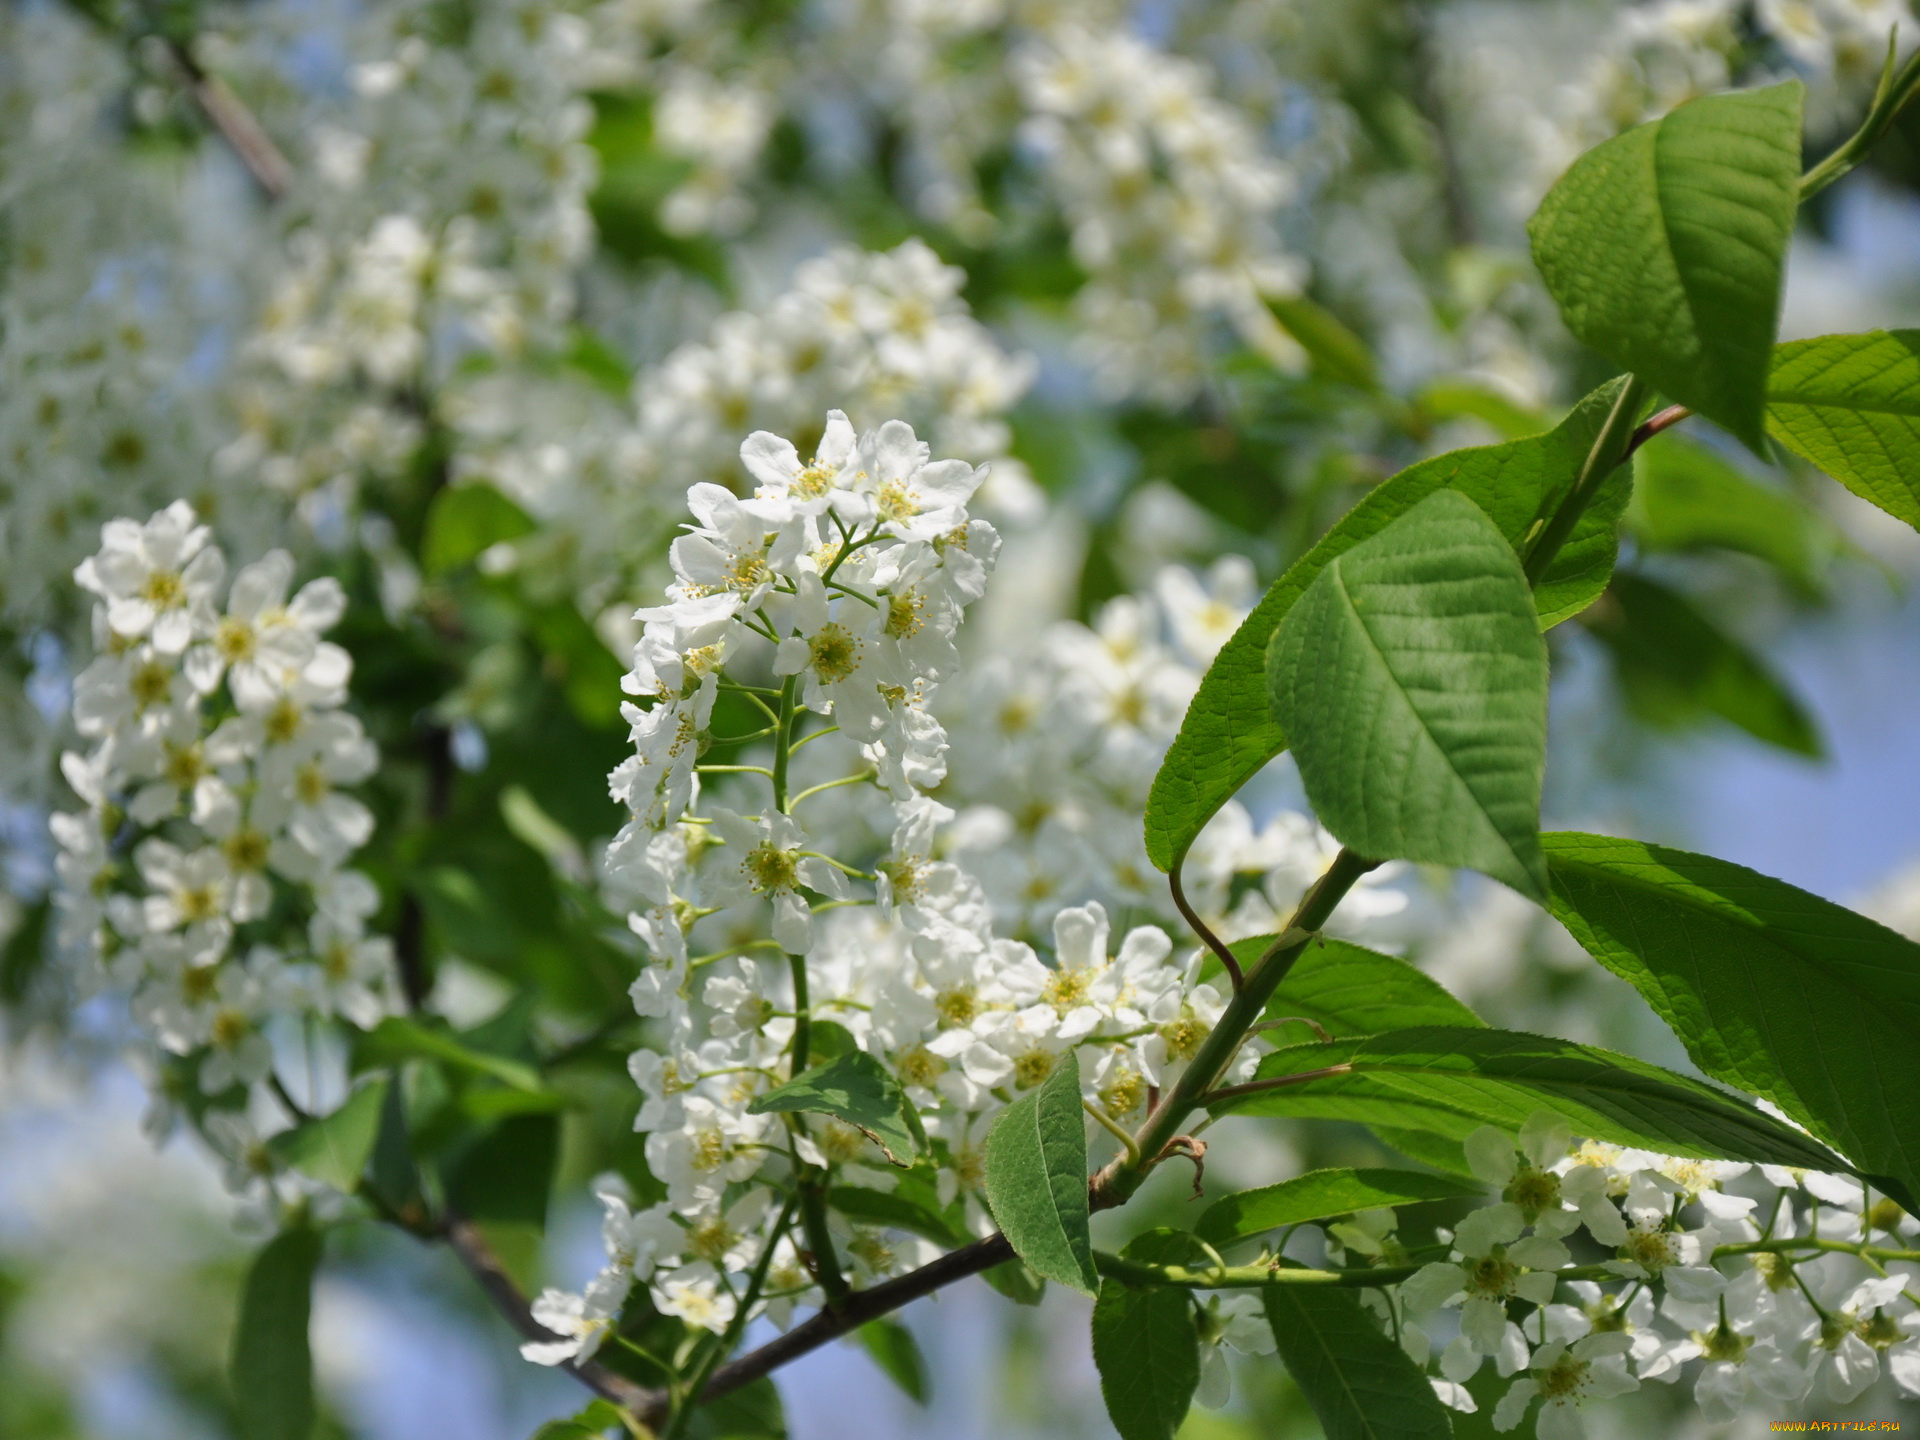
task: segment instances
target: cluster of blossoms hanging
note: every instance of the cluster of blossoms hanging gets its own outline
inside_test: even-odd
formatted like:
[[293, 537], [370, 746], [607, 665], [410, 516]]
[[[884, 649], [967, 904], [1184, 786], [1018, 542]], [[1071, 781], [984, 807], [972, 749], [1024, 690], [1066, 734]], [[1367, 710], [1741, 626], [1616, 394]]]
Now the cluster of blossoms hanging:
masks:
[[90, 748], [63, 756], [62, 772], [87, 809], [51, 817], [57, 845], [59, 939], [84, 986], [112, 985], [130, 993], [134, 1020], [162, 1052], [183, 1062], [177, 1079], [230, 1114], [216, 1129], [229, 1148], [244, 1146], [249, 1095], [273, 1070], [266, 1025], [275, 1014], [337, 1017], [369, 1029], [390, 1009], [393, 976], [391, 941], [366, 932], [379, 898], [373, 883], [346, 863], [373, 831], [373, 814], [347, 791], [377, 769], [378, 751], [344, 703], [352, 663], [344, 649], [320, 638], [344, 612], [345, 596], [337, 582], [319, 578], [289, 596], [295, 562], [274, 550], [225, 582], [225, 559], [189, 506], [178, 501], [144, 523], [118, 519], [105, 527], [99, 552], [82, 563], [74, 578], [93, 596], [96, 657], [74, 682], [73, 719]]
[[[948, 739], [931, 702], [959, 662], [954, 636], [966, 607], [981, 597], [999, 542], [993, 527], [966, 510], [982, 472], [961, 461], [929, 461], [929, 447], [898, 421], [857, 437], [843, 413], [830, 414], [816, 457], [804, 463], [790, 442], [759, 432], [740, 451], [759, 488], [749, 500], [715, 485], [695, 485], [688, 504], [700, 523], [675, 543], [669, 605], [640, 612], [645, 628], [627, 684], [636, 754], [611, 779], [633, 818], [606, 852], [607, 886], [626, 900], [649, 962], [632, 989], [637, 1010], [658, 1022], [661, 1044], [633, 1056], [649, 1164], [667, 1199], [635, 1216], [621, 1195], [607, 1194], [609, 1266], [582, 1296], [549, 1292], [535, 1313], [570, 1339], [527, 1349], [548, 1363], [592, 1352], [637, 1282], [661, 1311], [718, 1330], [733, 1320], [739, 1279], [775, 1243], [765, 1305], [819, 1304], [822, 1268], [866, 1284], [926, 1259], [926, 1242], [840, 1217], [807, 1255], [783, 1233], [779, 1196], [812, 1168], [877, 1189], [923, 1184], [939, 1210], [959, 1204], [972, 1234], [992, 1232], [980, 1199], [982, 1140], [999, 1109], [1084, 1051], [1087, 1097], [1117, 1121], [1141, 1112], [1152, 1088], [1175, 1076], [1222, 1008], [1221, 997], [1152, 925], [1115, 939], [1099, 903], [1057, 909], [1050, 962], [1000, 933], [981, 882], [942, 854], [941, 830], [954, 813], [927, 793], [945, 779]], [[825, 1036], [878, 1058], [904, 1090], [930, 1143], [931, 1173], [901, 1179], [878, 1144], [850, 1125], [754, 1113], [754, 1100], [831, 1048]], [[863, 784], [892, 815], [891, 840], [865, 870], [830, 851], [808, 802]], [[729, 690], [763, 710], [774, 744], [769, 764], [701, 767], [716, 698]]]

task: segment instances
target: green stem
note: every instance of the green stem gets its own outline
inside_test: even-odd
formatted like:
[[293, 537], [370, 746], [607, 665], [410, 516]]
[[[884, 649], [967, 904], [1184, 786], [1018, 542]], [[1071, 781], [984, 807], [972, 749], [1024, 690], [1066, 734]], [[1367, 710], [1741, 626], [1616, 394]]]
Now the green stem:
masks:
[[788, 774], [791, 749], [791, 739], [795, 717], [795, 698], [798, 676], [787, 676], [779, 694], [779, 706], [776, 722], [774, 763], [770, 778], [773, 790], [774, 808], [783, 814], [789, 811], [788, 788]]
[[795, 1205], [794, 1196], [788, 1196], [767, 1242], [750, 1275], [749, 1282], [724, 1333], [707, 1351], [689, 1382], [677, 1389], [673, 1409], [660, 1440], [676, 1440], [683, 1434], [713, 1371], [738, 1342], [747, 1322], [751, 1308], [759, 1298], [780, 1240], [791, 1222]]
[[1587, 455], [1572, 488], [1544, 521], [1537, 521], [1522, 564], [1529, 584], [1536, 588], [1604, 482], [1631, 451], [1636, 419], [1648, 396], [1650, 387], [1636, 376], [1629, 377]]
[[796, 1077], [806, 1069], [810, 1058], [810, 1003], [808, 974], [803, 956], [789, 953], [788, 958], [794, 994], [795, 1026], [791, 1042], [791, 1074]]
[[1901, 111], [1920, 90], [1920, 51], [1916, 51], [1895, 74], [1893, 67], [1893, 48], [1890, 40], [1887, 64], [1873, 102], [1860, 126], [1851, 137], [1801, 178], [1798, 199], [1803, 204], [1856, 167], [1885, 135]]
[[1162, 1098], [1135, 1137], [1138, 1158], [1118, 1157], [1093, 1178], [1091, 1199], [1095, 1209], [1122, 1205], [1148, 1176], [1188, 1117], [1226, 1070], [1282, 979], [1355, 883], [1379, 864], [1343, 848], [1329, 868], [1301, 900], [1287, 926], [1249, 970], [1243, 985], [1235, 992], [1219, 1022], [1201, 1044], [1189, 1066]]

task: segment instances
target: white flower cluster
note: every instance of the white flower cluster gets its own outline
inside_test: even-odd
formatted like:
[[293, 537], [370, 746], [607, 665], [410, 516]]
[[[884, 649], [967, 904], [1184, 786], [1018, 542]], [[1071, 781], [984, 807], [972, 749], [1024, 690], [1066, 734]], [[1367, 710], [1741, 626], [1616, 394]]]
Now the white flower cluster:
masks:
[[[630, 593], [636, 534], [667, 532], [673, 519], [663, 498], [731, 475], [741, 431], [750, 426], [801, 435], [837, 402], [860, 424], [901, 415], [942, 452], [995, 465], [982, 501], [993, 514], [1016, 519], [1031, 515], [1041, 501], [1021, 465], [1005, 458], [1010, 436], [1004, 416], [1033, 380], [1033, 360], [1010, 355], [969, 312], [959, 292], [966, 275], [916, 239], [877, 254], [843, 246], [798, 266], [788, 289], [760, 310], [728, 312], [713, 323], [705, 339], [682, 345], [637, 377], [632, 388], [638, 416], [623, 415], [608, 401], [565, 395], [516, 373], [475, 379], [442, 407], [462, 444], [453, 466], [458, 477], [488, 480], [542, 522], [542, 532], [501, 558], [540, 584], [562, 574], [596, 610]], [[608, 628], [626, 629], [627, 609], [608, 613]]]
[[1304, 264], [1281, 247], [1273, 217], [1292, 189], [1289, 173], [1263, 149], [1247, 119], [1211, 94], [1210, 75], [1202, 62], [1162, 53], [1121, 29], [1062, 23], [1018, 46], [1009, 63], [1027, 115], [1018, 138], [1040, 156], [1071, 232], [1073, 254], [1092, 279], [1075, 297], [1076, 311], [1088, 330], [1086, 351], [1104, 388], [1114, 395], [1140, 394], [1178, 402], [1199, 382], [1207, 318], [1224, 316], [1245, 340], [1281, 363], [1297, 364], [1299, 349], [1276, 323], [1263, 299], [1296, 293], [1304, 278]]
[[[508, 364], [536, 345], [556, 346], [576, 303], [576, 277], [594, 242], [586, 201], [598, 170], [585, 139], [593, 114], [581, 91], [589, 76], [588, 31], [581, 18], [547, 6], [477, 6], [457, 40], [429, 41], [431, 7], [413, 2], [369, 11], [349, 36], [350, 60], [336, 99], [296, 117], [309, 147], [296, 157], [300, 182], [277, 218], [283, 231], [235, 381], [237, 434], [218, 453], [220, 473], [253, 477], [306, 502], [310, 522], [353, 498], [359, 475], [393, 473], [419, 445], [439, 391], [472, 356]], [[259, 90], [273, 92], [279, 36], [272, 20], [216, 49], [235, 66], [256, 65]]]
[[273, 1060], [263, 1025], [277, 1011], [339, 1018], [370, 1028], [389, 1010], [391, 943], [364, 930], [379, 898], [371, 881], [345, 864], [372, 833], [373, 814], [347, 791], [375, 771], [378, 751], [343, 704], [352, 664], [345, 651], [320, 637], [341, 616], [346, 597], [332, 579], [314, 580], [289, 597], [295, 563], [280, 550], [237, 572], [220, 605], [226, 562], [190, 507], [178, 501], [143, 524], [121, 518], [105, 525], [100, 551], [82, 563], [75, 578], [93, 596], [97, 656], [74, 684], [73, 723], [92, 748], [64, 755], [61, 770], [87, 809], [51, 817], [58, 848], [56, 902], [61, 944], [95, 979], [130, 990], [135, 1020], [160, 1048], [196, 1067], [199, 1089], [209, 1097], [266, 1080]]
[[[1115, 947], [1107, 911], [1097, 903], [1058, 910], [1049, 959], [995, 931], [993, 909], [975, 876], [938, 854], [940, 829], [953, 813], [926, 792], [945, 776], [947, 739], [928, 702], [959, 665], [954, 639], [964, 608], [980, 597], [999, 539], [966, 508], [982, 475], [965, 461], [935, 461], [907, 425], [892, 421], [858, 438], [844, 414], [832, 412], [813, 458], [762, 431], [740, 449], [759, 489], [747, 500], [713, 483], [693, 486], [688, 503], [699, 523], [674, 544], [670, 604], [649, 610], [627, 684], [636, 753], [611, 779], [633, 818], [606, 853], [609, 887], [627, 900], [648, 961], [632, 992], [637, 1010], [659, 1022], [661, 1045], [633, 1055], [648, 1162], [667, 1199], [637, 1215], [608, 1193], [608, 1267], [583, 1295], [549, 1294], [539, 1314], [564, 1340], [526, 1350], [545, 1363], [591, 1352], [637, 1282], [661, 1311], [718, 1330], [734, 1318], [744, 1274], [774, 1245], [764, 1305], [817, 1302], [818, 1254], [805, 1257], [774, 1223], [778, 1193], [807, 1170], [833, 1169], [842, 1184], [912, 1193], [958, 1233], [990, 1227], [978, 1198], [985, 1131], [1001, 1107], [1066, 1063], [1079, 1066], [1085, 1093], [1117, 1119], [1142, 1114], [1151, 1087], [1174, 1079], [1223, 1009], [1221, 997], [1152, 925], [1135, 928]], [[913, 1105], [932, 1153], [903, 1173], [858, 1128], [749, 1110], [755, 1098], [790, 1077], [799, 1045], [819, 1056], [826, 1037], [879, 1058]], [[891, 840], [867, 870], [834, 853], [810, 806], [852, 785], [867, 785], [892, 816]], [[862, 1285], [925, 1259], [926, 1241], [833, 1215], [833, 1269]], [[717, 699], [729, 692], [758, 706], [778, 735], [770, 765], [701, 767]], [[797, 763], [832, 745], [839, 757], [810, 767], [835, 777], [790, 794], [786, 742]], [[799, 734], [794, 714], [831, 721]]]
[[[1850, 1403], [1886, 1372], [1906, 1394], [1920, 1395], [1919, 1223], [1888, 1199], [1875, 1200], [1857, 1179], [1807, 1172], [1669, 1157], [1590, 1142], [1577, 1145], [1565, 1120], [1537, 1112], [1517, 1135], [1484, 1126], [1465, 1142], [1469, 1167], [1500, 1197], [1441, 1234], [1449, 1255], [1426, 1264], [1391, 1292], [1367, 1292], [1378, 1315], [1417, 1363], [1436, 1365], [1435, 1390], [1447, 1404], [1471, 1413], [1477, 1405], [1464, 1386], [1490, 1359], [1501, 1377], [1515, 1377], [1494, 1410], [1495, 1429], [1511, 1430], [1538, 1400], [1537, 1430], [1544, 1440], [1575, 1440], [1584, 1433], [1579, 1408], [1655, 1381], [1670, 1384], [1692, 1374], [1696, 1401], [1711, 1421], [1732, 1421], [1751, 1396], [1776, 1407], [1817, 1395], [1822, 1402]], [[1395, 1211], [1381, 1208], [1329, 1226], [1325, 1235], [1330, 1261], [1355, 1266], [1408, 1265]], [[1575, 1266], [1570, 1242], [1608, 1258]], [[1755, 1195], [1732, 1193], [1736, 1181]]]
[[[832, 140], [861, 125], [894, 130], [902, 150], [899, 180], [913, 209], [976, 243], [1019, 242], [1036, 226], [1064, 219], [1076, 260], [1091, 278], [1076, 297], [1075, 330], [1082, 354], [1110, 393], [1184, 401], [1197, 385], [1212, 326], [1225, 319], [1245, 341], [1290, 364], [1299, 355], [1260, 300], [1297, 290], [1306, 267], [1280, 240], [1275, 217], [1293, 190], [1291, 176], [1246, 116], [1221, 100], [1207, 62], [1157, 48], [1132, 31], [1120, 6], [987, 5], [952, 7], [899, 5], [828, 10], [781, 31], [785, 49], [743, 47], [724, 11], [691, 6], [656, 26], [634, 26], [627, 6], [603, 5], [592, 21], [609, 43], [632, 53], [626, 74], [646, 77], [654, 91], [654, 126], [662, 148], [691, 162], [692, 173], [659, 201], [658, 220], [669, 233], [732, 234], [747, 223], [773, 124], [784, 110], [844, 165]], [[982, 170], [1010, 150], [1026, 164], [1008, 215], [995, 215], [983, 195]]]

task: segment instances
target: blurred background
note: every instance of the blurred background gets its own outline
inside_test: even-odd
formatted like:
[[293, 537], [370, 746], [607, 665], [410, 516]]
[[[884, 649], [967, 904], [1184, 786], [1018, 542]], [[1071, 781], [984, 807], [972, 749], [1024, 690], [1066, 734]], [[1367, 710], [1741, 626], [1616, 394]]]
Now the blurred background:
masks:
[[[858, 425], [900, 414], [936, 453], [993, 462], [982, 504], [1008, 538], [990, 598], [968, 624], [973, 654], [1044, 669], [1041, 656], [1090, 627], [1174, 626], [1203, 612], [1193, 576], [1233, 618], [1369, 486], [1415, 458], [1536, 432], [1607, 374], [1562, 333], [1526, 257], [1525, 218], [1566, 164], [1587, 147], [1692, 95], [1797, 74], [1809, 87], [1809, 149], [1817, 157], [1863, 110], [1892, 36], [1913, 38], [1904, 3], [1856, 0], [12, 0], [0, 11], [0, 1438], [219, 1437], [235, 1433], [224, 1373], [238, 1285], [262, 1231], [234, 1206], [221, 1161], [185, 1132], [155, 1143], [151, 1078], [118, 997], [81, 994], [50, 942], [48, 817], [88, 613], [67, 578], [100, 524], [189, 497], [241, 558], [280, 545], [350, 581], [357, 702], [397, 768], [423, 725], [444, 737], [488, 843], [519, 844], [499, 796], [529, 786], [579, 851], [619, 818], [598, 789], [625, 744], [614, 709], [631, 614], [657, 592], [685, 486], [738, 479], [732, 457], [760, 426], [804, 450], [839, 405]], [[1617, 589], [1555, 641], [1548, 824], [1630, 834], [1728, 857], [1920, 933], [1920, 538], [1818, 475], [1764, 466], [1699, 422], [1642, 458]], [[335, 1234], [316, 1295], [314, 1341], [324, 1435], [520, 1440], [582, 1401], [568, 1378], [523, 1364], [514, 1340], [450, 1256], [383, 1230]], [[1086, 1342], [1083, 1302], [1017, 1308], [982, 1285], [961, 1285], [904, 1316], [928, 1358], [933, 1394], [924, 1406], [849, 1344], [829, 1347], [778, 1375], [795, 1439], [1110, 1435]], [[1641, 1002], [1516, 896], [1484, 884], [1415, 875], [1398, 945], [1493, 1022], [1598, 1042], [1684, 1068], [1684, 1055]], [[1920, 116], [1910, 115], [1870, 164], [1820, 197], [1793, 248], [1782, 338], [1920, 324]], [[528, 979], [518, 941], [553, 919], [429, 905], [438, 1002], [469, 1026], [501, 1011]], [[583, 1188], [603, 1150], [569, 1137], [527, 1273], [577, 1284], [597, 1253], [598, 1213]], [[1183, 1435], [1310, 1436], [1318, 1430], [1282, 1374], [1250, 1365], [1219, 1412], [1196, 1410]], [[1244, 1121], [1208, 1182], [1224, 1188], [1361, 1151]], [[456, 561], [423, 550], [424, 512], [443, 487], [486, 487], [511, 503]], [[1674, 1392], [1644, 1392], [1596, 1419], [1595, 1433], [1745, 1433], [1709, 1427]], [[1299, 805], [1284, 760], [1249, 797], [1255, 823]], [[1884, 1386], [1845, 1413], [1920, 1423]], [[484, 887], [506, 874], [473, 850], [437, 857]], [[415, 773], [398, 767], [378, 811], [399, 815]], [[1163, 747], [1180, 712], [1132, 725]], [[1147, 1202], [1174, 1213], [1185, 1191], [1172, 1179]]]

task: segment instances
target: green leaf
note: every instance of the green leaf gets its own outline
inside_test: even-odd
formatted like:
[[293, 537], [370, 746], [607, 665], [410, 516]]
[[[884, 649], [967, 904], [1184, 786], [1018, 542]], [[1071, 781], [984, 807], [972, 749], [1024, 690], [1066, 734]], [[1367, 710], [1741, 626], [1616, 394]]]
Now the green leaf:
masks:
[[[1377, 486], [1281, 577], [1223, 647], [1207, 672], [1154, 781], [1144, 818], [1148, 856], [1163, 872], [1175, 868], [1205, 824], [1234, 793], [1287, 746], [1287, 737], [1268, 707], [1264, 662], [1269, 640], [1301, 595], [1328, 564], [1441, 489], [1456, 489], [1485, 510], [1516, 549], [1524, 543], [1542, 509], [1571, 485], [1625, 382], [1616, 379], [1584, 398], [1553, 431], [1497, 445], [1459, 450], [1422, 461]], [[1626, 466], [1604, 484], [1534, 593], [1543, 629], [1580, 612], [1602, 592], [1615, 563], [1617, 523], [1632, 486]]]
[[1316, 1075], [1278, 1088], [1234, 1096], [1211, 1107], [1215, 1112], [1327, 1119], [1426, 1131], [1461, 1140], [1484, 1123], [1515, 1131], [1538, 1109], [1560, 1114], [1582, 1136], [1683, 1157], [1738, 1160], [1841, 1171], [1847, 1166], [1812, 1139], [1733, 1095], [1638, 1059], [1558, 1039], [1498, 1029], [1426, 1027], [1318, 1044], [1297, 1045], [1264, 1056], [1256, 1078]]
[[1269, 298], [1266, 303], [1278, 322], [1307, 353], [1315, 375], [1371, 392], [1381, 389], [1376, 364], [1364, 341], [1327, 309], [1306, 297]]
[[604, 1399], [596, 1399], [573, 1416], [549, 1422], [536, 1431], [531, 1440], [599, 1440], [611, 1429], [618, 1427], [621, 1435], [628, 1434], [617, 1408]]
[[[1312, 1021], [1333, 1037], [1374, 1033], [1425, 1025], [1483, 1026], [1484, 1022], [1470, 1009], [1410, 962], [1323, 936], [1300, 953], [1268, 1003], [1263, 1019], [1299, 1018]], [[1263, 936], [1235, 941], [1231, 948], [1246, 970], [1276, 937]], [[1307, 1038], [1308, 1027], [1279, 1031], [1275, 1038], [1297, 1041]]]
[[788, 1430], [779, 1393], [771, 1379], [763, 1377], [718, 1398], [703, 1402], [694, 1412], [686, 1432], [689, 1440], [786, 1440]]
[[901, 1390], [921, 1406], [927, 1404], [931, 1393], [927, 1367], [913, 1334], [902, 1324], [889, 1316], [858, 1326], [854, 1335], [873, 1360]]
[[1584, 622], [1611, 652], [1622, 691], [1632, 711], [1645, 722], [1662, 726], [1683, 726], [1709, 715], [1721, 717], [1761, 741], [1816, 759], [1825, 752], [1814, 722], [1788, 688], [1757, 656], [1719, 629], [1680, 594], [1643, 577], [1617, 574], [1610, 591], [1611, 603], [1594, 607]]
[[1912, 526], [1920, 527], [1920, 329], [1828, 336], [1776, 346], [1768, 389], [1768, 428], [1780, 442], [1855, 493]]
[[428, 509], [421, 555], [423, 572], [432, 579], [443, 576], [471, 562], [492, 545], [527, 534], [535, 528], [533, 521], [521, 508], [489, 484], [479, 483], [442, 488]]
[[323, 1244], [319, 1232], [304, 1227], [285, 1231], [263, 1247], [248, 1273], [236, 1322], [229, 1374], [240, 1433], [248, 1440], [308, 1440], [315, 1420], [309, 1333], [312, 1282]]
[[1545, 757], [1548, 659], [1527, 580], [1508, 541], [1480, 508], [1456, 491], [1440, 491], [1325, 567], [1290, 613], [1269, 647], [1268, 674], [1275, 715], [1290, 736], [1306, 793], [1325, 828], [1362, 855], [1475, 868], [1544, 903], [1547, 877], [1536, 834]]
[[531, 1065], [473, 1048], [446, 1031], [408, 1017], [391, 1016], [381, 1021], [375, 1030], [357, 1038], [354, 1051], [355, 1070], [390, 1066], [409, 1059], [433, 1060], [473, 1074], [491, 1077], [515, 1088], [533, 1093], [548, 1094], [536, 1069]]
[[1732, 863], [1639, 842], [1580, 834], [1547, 836], [1557, 915], [1595, 959], [1633, 984], [1674, 1031], [1703, 1072], [1764, 1097], [1844, 1153], [1910, 1210], [1920, 1193], [1920, 1093], [1912, 1083], [1920, 1044], [1920, 945], [1836, 904]]
[[558, 1118], [551, 1115], [523, 1115], [506, 1118], [460, 1152], [448, 1166], [445, 1178], [449, 1201], [465, 1218], [499, 1224], [544, 1228], [559, 1154], [560, 1134]]
[[1452, 1433], [1447, 1410], [1440, 1404], [1423, 1370], [1384, 1332], [1353, 1294], [1338, 1289], [1274, 1284], [1262, 1289], [1278, 1355], [1317, 1417], [1327, 1440], [1448, 1440]]
[[1763, 446], [1767, 377], [1778, 319], [1786, 252], [1797, 211], [1803, 86], [1793, 81], [1763, 89], [1701, 97], [1679, 106], [1662, 119], [1629, 130], [1581, 156], [1547, 196], [1529, 226], [1535, 262], [1575, 337], [1668, 396], [1722, 425], [1757, 451]]
[[1424, 1131], [1375, 1124], [1368, 1127], [1382, 1144], [1413, 1161], [1466, 1180], [1476, 1180], [1462, 1146], [1458, 1140]]
[[1208, 1207], [1194, 1229], [1199, 1237], [1217, 1246], [1284, 1226], [1385, 1206], [1394, 1206], [1483, 1194], [1486, 1187], [1445, 1177], [1395, 1169], [1340, 1167], [1313, 1171], [1275, 1185], [1229, 1194]]
[[985, 1191], [996, 1222], [1016, 1252], [1036, 1274], [1093, 1296], [1098, 1286], [1088, 1226], [1089, 1214], [1085, 1125], [1076, 1052], [1060, 1056], [1052, 1072], [1041, 1085], [1003, 1111], [988, 1133], [985, 1155]]
[[1037, 1306], [1044, 1299], [1046, 1283], [1021, 1261], [1016, 1258], [992, 1267], [982, 1272], [982, 1278], [993, 1288], [1015, 1304], [1026, 1306]]
[[1639, 452], [1635, 489], [1625, 518], [1643, 551], [1688, 553], [1713, 546], [1750, 555], [1774, 567], [1804, 594], [1817, 595], [1823, 590], [1825, 568], [1839, 546], [1839, 536], [1830, 523], [1804, 503], [1783, 492], [1755, 482], [1713, 450], [1671, 432]]
[[[1162, 1286], [1133, 1287], [1111, 1279], [1102, 1279], [1092, 1317], [1092, 1349], [1108, 1414], [1123, 1440], [1170, 1440], [1186, 1415], [1199, 1379], [1199, 1347], [1191, 1300], [1185, 1290]], [[1193, 1238], [1178, 1231], [1153, 1231], [1135, 1238], [1122, 1252], [1125, 1258], [1151, 1263], [1184, 1263], [1193, 1258]]]
[[896, 1080], [873, 1055], [856, 1050], [809, 1070], [794, 1079], [757, 1097], [747, 1108], [751, 1114], [803, 1112], [828, 1114], [859, 1129], [879, 1146], [891, 1164], [910, 1168], [919, 1150], [902, 1113], [904, 1096]]
[[378, 1137], [389, 1081], [382, 1076], [356, 1089], [340, 1107], [327, 1116], [312, 1119], [268, 1139], [268, 1152], [280, 1163], [348, 1194], [356, 1188]]

